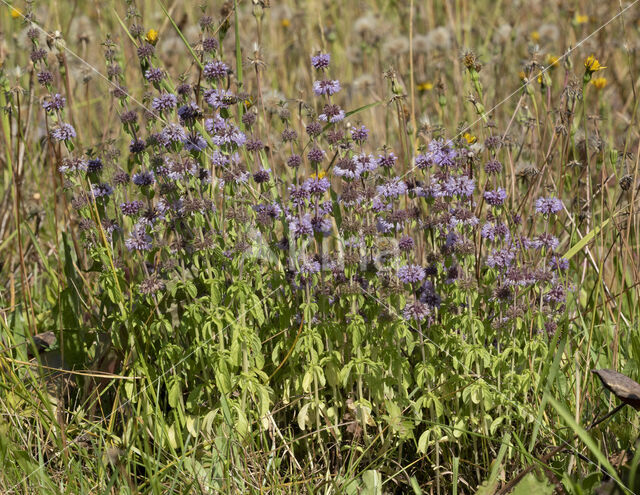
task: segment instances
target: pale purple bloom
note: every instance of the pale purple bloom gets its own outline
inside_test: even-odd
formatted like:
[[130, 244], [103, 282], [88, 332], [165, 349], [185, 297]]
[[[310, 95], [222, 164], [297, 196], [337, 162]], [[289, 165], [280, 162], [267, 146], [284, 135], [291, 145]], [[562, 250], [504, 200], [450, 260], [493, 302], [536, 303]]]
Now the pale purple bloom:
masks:
[[138, 214], [142, 210], [144, 206], [144, 202], [137, 200], [120, 204], [120, 208], [123, 214], [129, 216], [134, 216]]
[[107, 197], [113, 194], [113, 188], [109, 184], [105, 183], [100, 183], [96, 184], [91, 184], [91, 192], [94, 198]]
[[430, 315], [431, 311], [428, 305], [419, 301], [415, 301], [415, 302], [407, 304], [403, 310], [403, 315], [406, 320], [420, 322], [426, 319]]
[[214, 60], [206, 64], [203, 69], [203, 74], [206, 80], [211, 81], [217, 81], [222, 79], [227, 76], [228, 68], [227, 64], [223, 62], [218, 60]]
[[352, 128], [351, 131], [351, 136], [353, 140], [360, 144], [364, 143], [368, 138], [369, 134], [369, 131], [364, 125], [358, 128]]
[[512, 264], [515, 259], [515, 251], [509, 247], [504, 249], [494, 250], [487, 258], [486, 264], [492, 268], [507, 268]]
[[289, 225], [289, 231], [294, 234], [295, 239], [305, 235], [309, 235], [313, 234], [313, 226], [311, 222], [311, 218], [310, 214], [306, 214], [300, 218], [299, 217], [295, 217], [288, 219]]
[[389, 169], [393, 168], [398, 158], [397, 158], [393, 152], [390, 152], [385, 154], [379, 154], [377, 162], [378, 166]]
[[313, 90], [316, 95], [326, 95], [330, 96], [340, 91], [341, 87], [338, 80], [323, 80], [319, 81], [315, 81], [313, 85]]
[[422, 281], [425, 277], [426, 274], [424, 268], [418, 265], [406, 265], [399, 268], [397, 274], [399, 279], [404, 283], [408, 284]]
[[158, 68], [149, 68], [145, 73], [145, 78], [149, 81], [153, 83], [158, 83], [163, 80], [165, 76], [165, 72], [162, 69]]
[[378, 163], [376, 159], [370, 154], [363, 153], [359, 154], [353, 156], [353, 160], [358, 168], [363, 172], [361, 173], [373, 171], [378, 167]]
[[566, 271], [569, 267], [569, 260], [563, 257], [558, 257], [554, 255], [551, 259], [550, 264], [550, 269], [551, 269], [555, 271]]
[[49, 99], [45, 100], [42, 104], [42, 106], [47, 112], [52, 113], [56, 111], [60, 110], [64, 108], [66, 103], [66, 98], [61, 95], [57, 93]]
[[315, 177], [311, 177], [304, 182], [303, 187], [307, 190], [312, 194], [321, 195], [325, 193], [330, 187], [330, 181], [325, 177], [319, 178]]
[[134, 227], [129, 237], [125, 240], [125, 245], [129, 251], [149, 251], [152, 247], [152, 239], [150, 235], [146, 232], [145, 226], [141, 224], [134, 225]]
[[481, 234], [482, 237], [490, 241], [495, 241], [501, 239], [508, 242], [510, 238], [510, 234], [507, 226], [503, 223], [499, 223], [495, 224], [488, 222], [482, 227]]
[[193, 131], [187, 137], [184, 143], [184, 149], [188, 151], [200, 152], [206, 149], [207, 145], [206, 141], [200, 133]]
[[151, 105], [155, 111], [160, 112], [174, 108], [177, 104], [177, 98], [174, 94], [170, 93], [164, 93], [158, 97], [153, 98]]
[[67, 123], [61, 123], [54, 127], [51, 131], [51, 137], [57, 141], [65, 141], [70, 140], [76, 137], [76, 132], [72, 125]]
[[139, 187], [143, 187], [151, 185], [155, 182], [155, 176], [153, 171], [143, 171], [135, 174], [132, 178], [132, 182]]
[[186, 141], [187, 137], [185, 131], [182, 126], [174, 123], [170, 123], [162, 130], [162, 135], [168, 144], [173, 143], [180, 143]]
[[542, 234], [533, 239], [530, 244], [534, 249], [540, 250], [544, 248], [548, 250], [555, 251], [559, 244], [559, 240], [554, 236], [548, 233], [546, 234]]
[[344, 158], [338, 161], [338, 162], [334, 167], [333, 171], [335, 175], [349, 179], [359, 178], [364, 171], [364, 170], [361, 164], [356, 162], [355, 159]]
[[322, 113], [318, 117], [318, 119], [324, 122], [336, 123], [341, 121], [345, 118], [345, 114], [344, 110], [337, 105], [325, 105]]
[[454, 149], [451, 141], [445, 141], [442, 139], [431, 141], [428, 146], [429, 152], [426, 157], [426, 162], [423, 158], [419, 161], [424, 165], [422, 166], [418, 164], [418, 156], [416, 159], [416, 165], [420, 168], [434, 164], [440, 167], [453, 167], [455, 164], [455, 159], [457, 156], [457, 151]]
[[215, 109], [227, 108], [235, 102], [235, 97], [233, 93], [229, 91], [222, 89], [212, 89], [205, 91], [204, 96], [205, 101]]
[[491, 191], [485, 191], [484, 198], [490, 206], [499, 206], [503, 205], [507, 195], [505, 189], [500, 186], [497, 190]]
[[311, 62], [313, 67], [317, 70], [324, 70], [328, 68], [330, 63], [330, 54], [321, 53], [311, 57]]
[[448, 180], [442, 185], [445, 194], [442, 195], [448, 196], [471, 197], [475, 189], [475, 181], [465, 175], [459, 176], [450, 176]]
[[377, 186], [376, 190], [379, 195], [385, 198], [396, 198], [407, 192], [407, 187], [405, 182], [396, 177], [392, 179], [386, 183], [382, 185]]
[[563, 206], [561, 199], [551, 197], [547, 198], [541, 197], [536, 200], [535, 205], [535, 211], [543, 215], [556, 214], [562, 210]]

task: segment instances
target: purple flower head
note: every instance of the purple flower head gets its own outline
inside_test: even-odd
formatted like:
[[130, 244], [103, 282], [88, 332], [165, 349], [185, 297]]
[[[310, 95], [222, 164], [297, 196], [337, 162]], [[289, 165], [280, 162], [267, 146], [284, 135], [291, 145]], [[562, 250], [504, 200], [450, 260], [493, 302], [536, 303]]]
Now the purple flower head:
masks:
[[565, 302], [566, 298], [565, 288], [562, 285], [556, 284], [543, 296], [543, 301], [547, 303], [560, 304]]
[[291, 142], [296, 140], [298, 136], [296, 131], [291, 128], [287, 128], [282, 131], [281, 138], [283, 142]]
[[138, 214], [142, 210], [144, 206], [144, 202], [137, 200], [134, 201], [121, 203], [120, 208], [123, 214], [129, 216], [134, 216]]
[[450, 176], [448, 180], [442, 185], [445, 196], [457, 196], [461, 198], [466, 197], [471, 197], [475, 189], [475, 180], [465, 175], [458, 176]]
[[200, 152], [206, 149], [207, 145], [206, 141], [201, 134], [195, 131], [191, 131], [184, 142], [184, 149], [188, 151], [195, 152]]
[[306, 127], [306, 131], [308, 135], [312, 137], [316, 137], [320, 135], [322, 132], [322, 125], [317, 121], [311, 121]]
[[353, 156], [353, 160], [358, 168], [362, 170], [362, 173], [374, 171], [378, 167], [378, 163], [371, 154], [361, 153]]
[[415, 243], [413, 239], [409, 236], [407, 235], [403, 235], [398, 242], [398, 247], [400, 251], [405, 252], [411, 251], [414, 247]]
[[256, 183], [265, 183], [269, 181], [270, 180], [270, 176], [271, 170], [269, 169], [263, 169], [256, 171], [253, 177]]
[[214, 144], [218, 146], [229, 145], [234, 145], [237, 147], [242, 147], [246, 142], [246, 135], [238, 129], [234, 124], [216, 115], [213, 119], [207, 119], [205, 122], [205, 128], [209, 134], [213, 134], [212, 140]]
[[314, 147], [308, 152], [307, 157], [312, 164], [317, 164], [323, 161], [325, 155], [325, 151], [317, 147]]
[[66, 98], [61, 95], [57, 93], [50, 98], [46, 100], [42, 103], [42, 107], [49, 113], [54, 113], [52, 112], [58, 111], [64, 108], [66, 104]]
[[129, 146], [129, 149], [131, 153], [139, 153], [145, 150], [146, 146], [146, 142], [141, 138], [136, 138], [138, 139], [132, 139]]
[[53, 75], [50, 71], [46, 70], [44, 70], [37, 73], [37, 79], [39, 83], [43, 86], [45, 86], [52, 83], [54, 78], [53, 79]]
[[324, 235], [329, 235], [332, 230], [332, 221], [328, 218], [324, 218], [317, 216], [311, 219], [311, 221], [314, 231], [320, 233]]
[[151, 105], [154, 110], [158, 112], [162, 112], [174, 108], [177, 104], [177, 98], [174, 94], [170, 93], [162, 93], [159, 97], [153, 98]]
[[131, 235], [125, 240], [125, 245], [129, 251], [149, 251], [152, 247], [152, 240], [151, 235], [147, 234], [145, 226], [142, 224], [136, 224], [132, 230]]
[[223, 89], [212, 89], [205, 91], [204, 96], [205, 101], [211, 106], [215, 109], [226, 108], [235, 103], [236, 101], [235, 95], [231, 92]]
[[485, 191], [484, 198], [490, 206], [499, 206], [503, 205], [507, 195], [505, 189], [500, 186], [497, 190], [489, 191]]
[[313, 89], [315, 94], [319, 96], [324, 95], [330, 96], [340, 91], [341, 87], [338, 80], [322, 80], [320, 81], [315, 81], [313, 85]]
[[548, 251], [555, 251], [559, 244], [559, 240], [554, 236], [547, 233], [545, 233], [538, 236], [531, 241], [531, 247], [532, 247], [538, 250], [545, 249]]
[[310, 194], [309, 190], [303, 185], [299, 187], [292, 185], [289, 186], [289, 196], [292, 203], [296, 206], [304, 206], [309, 198]]
[[324, 122], [336, 123], [342, 121], [345, 117], [345, 112], [337, 105], [332, 104], [328, 104], [324, 106], [323, 111], [318, 117], [318, 119]]
[[288, 158], [286, 162], [288, 167], [292, 168], [296, 168], [300, 166], [302, 162], [302, 158], [298, 155], [297, 154], [293, 154]]
[[431, 311], [430, 307], [426, 304], [420, 301], [415, 301], [415, 302], [407, 304], [403, 310], [403, 316], [406, 320], [420, 322], [426, 319], [430, 315]]
[[173, 123], [168, 123], [164, 128], [162, 132], [162, 136], [168, 145], [172, 143], [181, 143], [186, 141], [187, 137], [183, 127], [177, 124]]
[[[451, 141], [446, 141], [443, 139], [438, 139], [430, 142], [428, 146], [429, 151], [426, 157], [427, 163], [436, 165], [439, 167], [453, 167], [455, 164], [455, 160], [457, 156], [457, 151], [455, 150]], [[421, 168], [425, 168], [422, 167], [417, 163], [415, 164]]]
[[397, 274], [399, 279], [405, 284], [409, 284], [422, 281], [425, 277], [426, 274], [424, 268], [418, 265], [406, 265], [399, 268]]
[[359, 178], [364, 171], [361, 165], [357, 163], [354, 159], [346, 157], [339, 160], [334, 167], [333, 171], [335, 175], [348, 179], [352, 179]]
[[500, 173], [502, 170], [502, 165], [499, 161], [494, 159], [486, 163], [484, 168], [486, 173], [490, 175], [494, 175]]
[[101, 158], [95, 158], [88, 161], [86, 171], [87, 169], [87, 173], [93, 173], [97, 174], [101, 172], [103, 168], [103, 162], [99, 159]]
[[386, 199], [391, 198], [396, 198], [407, 192], [407, 187], [405, 182], [400, 179], [396, 177], [384, 184], [377, 186], [376, 190], [378, 195], [379, 195]]
[[100, 183], [96, 184], [91, 184], [91, 193], [95, 199], [108, 197], [113, 194], [113, 189], [109, 184], [105, 183]]
[[203, 74], [206, 80], [210, 82], [214, 81], [218, 81], [222, 79], [226, 76], [228, 72], [228, 68], [227, 64], [219, 60], [215, 60], [206, 64], [203, 69]]
[[389, 169], [393, 168], [398, 159], [393, 152], [389, 152], [384, 154], [379, 154], [377, 162], [378, 166], [384, 168]]
[[420, 154], [415, 157], [414, 162], [416, 167], [423, 170], [427, 168], [430, 168], [433, 164], [433, 163], [429, 156], [425, 154]]
[[556, 271], [566, 271], [569, 267], [569, 260], [563, 257], [558, 257], [554, 255], [551, 259], [550, 264], [550, 269]]
[[154, 46], [148, 43], [143, 43], [138, 47], [137, 52], [138, 57], [140, 60], [145, 61], [149, 60], [152, 55], [154, 54], [155, 48]]
[[151, 185], [155, 182], [155, 176], [153, 171], [143, 171], [133, 175], [132, 182], [139, 187], [143, 187]]
[[189, 103], [179, 107], [177, 113], [180, 119], [182, 124], [192, 124], [194, 121], [202, 116], [202, 110], [194, 100]]
[[494, 250], [487, 258], [486, 263], [489, 267], [494, 268], [507, 268], [512, 264], [515, 259], [515, 251], [511, 248], [506, 248], [504, 249]]
[[356, 128], [351, 129], [351, 136], [353, 140], [359, 144], [361, 144], [367, 141], [369, 134], [369, 130], [363, 125], [362, 127]]
[[510, 240], [510, 233], [508, 228], [506, 224], [502, 223], [498, 223], [494, 224], [489, 222], [482, 227], [481, 232], [481, 236], [485, 239], [494, 242], [497, 240], [503, 240], [507, 242]]
[[161, 82], [164, 78], [165, 77], [165, 73], [162, 69], [158, 68], [149, 68], [145, 73], [145, 77], [149, 82], [153, 83], [157, 83]]
[[319, 70], [325, 70], [329, 67], [330, 61], [330, 54], [321, 53], [311, 57], [311, 62], [314, 69]]
[[304, 182], [302, 187], [309, 191], [310, 194], [322, 196], [330, 187], [330, 181], [325, 177], [319, 178], [314, 176], [309, 178]]
[[67, 123], [61, 123], [54, 127], [51, 131], [51, 137], [57, 141], [67, 141], [72, 139], [76, 137], [76, 132], [72, 125]]
[[541, 197], [536, 200], [535, 205], [535, 211], [540, 214], [545, 215], [556, 214], [561, 211], [563, 207], [563, 203], [560, 199], [551, 197], [547, 198]]
[[300, 218], [296, 217], [290, 218], [288, 219], [289, 225], [289, 231], [293, 233], [293, 234], [296, 239], [303, 236], [313, 234], [313, 226], [311, 222], [311, 218], [310, 214], [306, 214]]

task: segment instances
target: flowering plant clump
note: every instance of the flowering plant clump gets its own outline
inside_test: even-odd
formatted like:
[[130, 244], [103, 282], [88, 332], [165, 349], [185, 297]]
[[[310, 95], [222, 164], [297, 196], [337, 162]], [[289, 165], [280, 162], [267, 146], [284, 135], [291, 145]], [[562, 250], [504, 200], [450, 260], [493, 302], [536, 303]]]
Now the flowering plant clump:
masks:
[[[340, 50], [304, 50], [304, 66], [295, 85], [279, 87], [259, 42], [247, 56], [238, 19], [227, 1], [219, 24], [206, 14], [188, 33], [166, 13], [190, 63], [166, 63], [166, 27], [148, 27], [132, 2], [120, 23], [129, 47], [109, 37], [100, 45], [106, 69], [110, 117], [98, 138], [81, 117], [70, 86], [62, 42], [43, 43], [36, 27], [28, 28], [29, 60], [37, 83], [45, 153], [62, 190], [53, 224], [64, 218], [70, 225], [53, 242], [66, 283], [51, 287], [52, 310], [39, 320], [74, 332], [61, 346], [71, 368], [104, 370], [124, 382], [110, 390], [85, 382], [74, 400], [96, 395], [114, 419], [95, 422], [129, 449], [143, 416], [152, 417], [143, 429], [154, 434], [147, 447], [181, 455], [194, 449], [203, 459], [198, 468], [227, 471], [224, 458], [266, 441], [291, 443], [291, 459], [270, 457], [265, 479], [275, 470], [286, 478], [299, 467], [298, 452], [328, 472], [341, 472], [346, 451], [364, 456], [377, 443], [407, 464], [425, 462], [421, 483], [440, 493], [444, 462], [477, 456], [478, 443], [518, 435], [518, 442], [552, 441], [558, 416], [547, 415], [542, 395], [560, 381], [564, 350], [574, 344], [569, 337], [580, 300], [599, 297], [573, 285], [574, 256], [606, 226], [592, 221], [593, 193], [611, 187], [615, 174], [600, 174], [605, 160], [621, 168], [619, 203], [637, 189], [624, 155], [578, 132], [578, 124], [597, 121], [579, 108], [591, 92], [600, 105], [614, 83], [591, 75], [606, 68], [591, 54], [573, 76], [569, 63], [549, 54], [545, 69], [537, 52], [520, 74], [515, 113], [502, 128], [486, 101], [496, 96], [483, 85], [491, 72], [484, 56], [463, 50], [464, 70], [452, 77], [430, 77], [431, 59], [439, 68], [455, 37], [444, 27], [412, 40], [410, 68], [426, 72], [415, 79], [390, 68], [374, 92], [366, 80], [353, 83], [342, 74]], [[376, 57], [405, 59], [403, 38], [384, 42], [373, 17], [360, 20], [356, 33]], [[478, 119], [448, 131], [446, 86], [459, 80], [470, 93], [463, 108]], [[551, 107], [561, 64], [565, 69], [560, 110]], [[250, 4], [259, 39], [263, 34], [263, 2]], [[424, 100], [433, 98], [433, 112], [418, 120], [414, 107]], [[541, 29], [531, 36], [533, 53], [551, 29]], [[479, 469], [466, 468], [464, 480], [483, 483]], [[146, 466], [148, 452], [135, 445], [136, 466]], [[385, 99], [358, 107], [352, 102], [371, 95]], [[502, 456], [493, 445], [484, 448], [484, 458]], [[284, 16], [276, 26], [280, 37], [290, 25]], [[322, 28], [323, 48], [336, 33]], [[348, 58], [371, 56], [362, 46]], [[602, 294], [614, 299], [602, 275]], [[226, 39], [234, 19], [236, 40]], [[215, 490], [226, 491], [225, 481], [215, 481]], [[371, 116], [376, 106], [386, 119]], [[141, 397], [153, 397], [153, 409]], [[87, 295], [79, 288], [95, 286]]]

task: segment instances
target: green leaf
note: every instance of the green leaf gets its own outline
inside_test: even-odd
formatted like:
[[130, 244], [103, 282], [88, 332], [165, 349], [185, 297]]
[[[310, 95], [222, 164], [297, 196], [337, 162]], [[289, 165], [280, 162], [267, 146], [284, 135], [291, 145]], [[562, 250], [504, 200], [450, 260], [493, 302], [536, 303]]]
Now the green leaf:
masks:
[[583, 237], [573, 246], [562, 256], [568, 260], [572, 257], [578, 252], [587, 244], [610, 222], [610, 218], [603, 221], [601, 225], [596, 226]]
[[568, 410], [551, 396], [547, 399], [565, 421], [588, 448], [600, 463], [608, 472], [611, 477], [622, 487], [624, 487], [617, 473], [607, 458], [598, 447], [595, 442], [585, 429], [578, 424]]
[[555, 488], [552, 486], [545, 480], [540, 481], [531, 473], [529, 473], [517, 484], [512, 493], [512, 495], [529, 495], [533, 494], [540, 495], [553, 495]]

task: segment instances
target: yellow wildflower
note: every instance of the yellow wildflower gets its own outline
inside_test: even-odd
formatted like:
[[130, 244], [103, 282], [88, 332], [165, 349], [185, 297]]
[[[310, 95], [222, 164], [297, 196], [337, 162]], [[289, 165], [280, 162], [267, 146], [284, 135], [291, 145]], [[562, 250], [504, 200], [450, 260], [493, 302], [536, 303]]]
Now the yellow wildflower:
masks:
[[540, 40], [540, 35], [538, 31], [533, 31], [532, 33], [531, 31], [530, 37], [532, 41], [537, 42]]
[[547, 54], [546, 61], [548, 66], [554, 67], [557, 66], [559, 61], [559, 57], [555, 56], [551, 54]]
[[574, 19], [575, 24], [579, 25], [588, 23], [589, 21], [589, 17], [588, 15], [584, 15], [576, 14], [575, 18]]
[[590, 55], [585, 61], [584, 64], [586, 71], [589, 73], [597, 72], [606, 68], [606, 66], [602, 66], [598, 60], [596, 59], [594, 55]]
[[10, 14], [13, 19], [17, 19], [23, 17], [23, 11], [15, 7], [13, 7], [11, 8], [11, 12]]
[[463, 134], [464, 139], [466, 140], [468, 144], [475, 144], [473, 143], [477, 142], [477, 137], [467, 132]]
[[521, 81], [525, 82], [527, 78], [525, 73], [522, 69], [520, 72], [519, 70], [518, 76]]
[[155, 46], [157, 42], [159, 34], [155, 29], [151, 28], [146, 34], [145, 39], [150, 44]]
[[321, 171], [317, 173], [319, 174], [312, 174], [310, 177], [310, 178], [315, 180], [317, 179], [321, 179], [325, 177], [325, 171]]
[[591, 82], [594, 86], [596, 89], [601, 90], [607, 85], [607, 79], [604, 77], [598, 77], [596, 78], [591, 80]]
[[427, 82], [429, 81], [421, 83], [417, 87], [418, 91], [422, 92], [425, 91], [429, 91], [433, 89], [434, 85], [432, 82]]
[[283, 18], [281, 21], [281, 26], [284, 28], [288, 28], [290, 25], [290, 20], [286, 18]]

